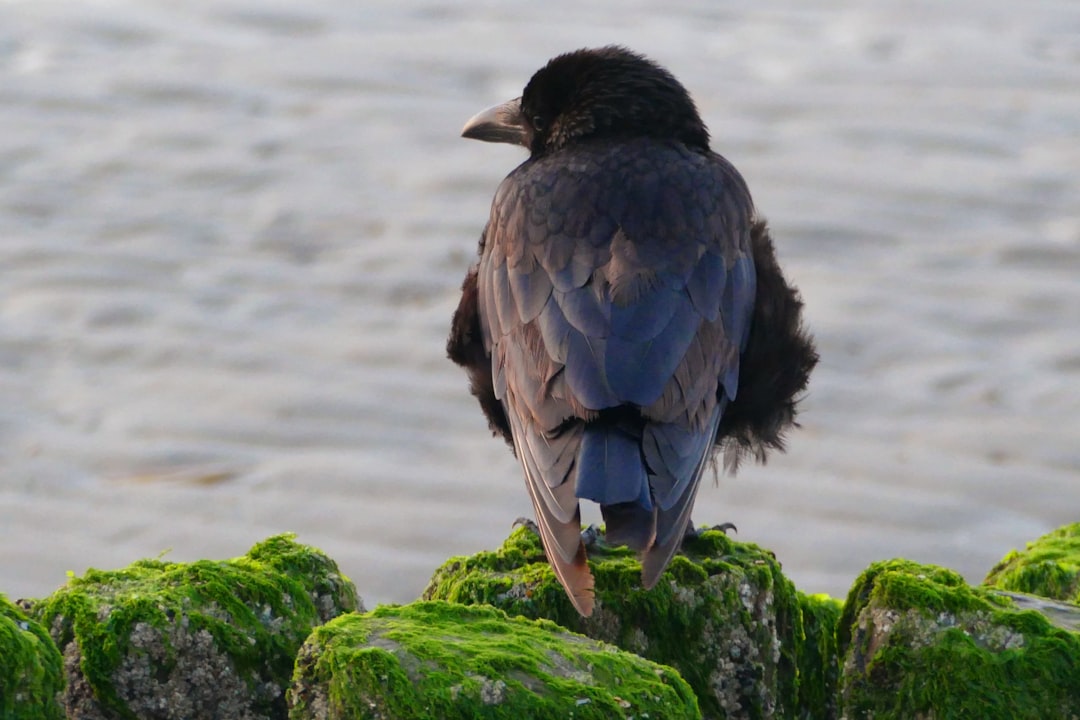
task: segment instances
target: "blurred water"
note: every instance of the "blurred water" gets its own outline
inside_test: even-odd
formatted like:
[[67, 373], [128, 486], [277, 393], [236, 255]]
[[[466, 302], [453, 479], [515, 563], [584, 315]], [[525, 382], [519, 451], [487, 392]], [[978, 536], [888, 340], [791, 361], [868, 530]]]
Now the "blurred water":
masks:
[[459, 371], [442, 356], [449, 318], [497, 183], [522, 157], [520, 150], [460, 140], [459, 127], [474, 111], [515, 95], [548, 56], [582, 46], [621, 42], [661, 60], [691, 89], [721, 151], [741, 169], [773, 226], [787, 273], [802, 289], [823, 356], [788, 454], [701, 492], [698, 522], [736, 521], [741, 537], [771, 547], [803, 590], [843, 593], [868, 561], [900, 555], [952, 566], [976, 581], [1004, 551], [1080, 514], [1080, 9], [1074, 2], [990, 0], [778, 3], [448, 3], [101, 0], [91, 2], [0, 2], [0, 592], [41, 595], [88, 566], [113, 567], [168, 550], [175, 559], [234, 556], [268, 534], [291, 529], [336, 557], [370, 603], [411, 600], [445, 556], [493, 547], [530, 507], [514, 459], [489, 433]]

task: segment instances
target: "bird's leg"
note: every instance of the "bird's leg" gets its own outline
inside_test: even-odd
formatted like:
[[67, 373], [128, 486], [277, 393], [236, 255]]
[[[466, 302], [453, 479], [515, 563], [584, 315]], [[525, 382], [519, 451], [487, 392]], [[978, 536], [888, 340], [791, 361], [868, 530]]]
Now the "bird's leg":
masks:
[[712, 530], [720, 531], [726, 535], [729, 529], [737, 533], [737, 527], [732, 522], [726, 522], [708, 527], [696, 528], [691, 519], [684, 534], [683, 543], [697, 538], [704, 532]]

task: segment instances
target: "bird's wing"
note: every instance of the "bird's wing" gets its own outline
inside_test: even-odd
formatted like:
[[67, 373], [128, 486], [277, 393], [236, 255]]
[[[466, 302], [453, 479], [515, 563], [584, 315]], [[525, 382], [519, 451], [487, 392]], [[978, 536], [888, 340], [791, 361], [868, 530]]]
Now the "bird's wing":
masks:
[[[607, 508], [608, 533], [637, 539], [630, 544], [645, 552], [646, 584], [652, 584], [679, 545], [724, 405], [737, 390], [739, 353], [747, 335], [754, 294], [754, 271], [749, 249], [750, 200], [740, 176], [723, 160], [646, 143], [599, 152], [574, 152], [523, 165], [503, 182], [494, 200], [488, 238], [478, 269], [480, 322], [491, 357], [494, 394], [505, 406], [548, 556], [571, 593], [584, 590], [588, 575], [580, 540], [578, 497], [590, 498]], [[627, 405], [641, 410], [625, 422], [604, 413]]]
[[[595, 242], [580, 244], [578, 233], [557, 223], [557, 208], [569, 205], [572, 197], [554, 197], [560, 192], [559, 183], [538, 173], [522, 178], [512, 175], [500, 187], [493, 204], [488, 234], [478, 269], [480, 324], [491, 360], [492, 390], [506, 409], [516, 454], [522, 466], [548, 560], [579, 611], [584, 615], [592, 614], [593, 582], [580, 536], [580, 514], [576, 495], [577, 457], [582, 435], [581, 425], [564, 421], [586, 414], [589, 402], [602, 407], [610, 400], [591, 393], [574, 394], [567, 386], [567, 367], [583, 367], [585, 363], [572, 360], [588, 350], [588, 338], [603, 335], [603, 318], [575, 317], [575, 311], [596, 311], [600, 307], [566, 295], [584, 287], [603, 245], [605, 230], [596, 227]], [[568, 312], [577, 324], [566, 319]]]

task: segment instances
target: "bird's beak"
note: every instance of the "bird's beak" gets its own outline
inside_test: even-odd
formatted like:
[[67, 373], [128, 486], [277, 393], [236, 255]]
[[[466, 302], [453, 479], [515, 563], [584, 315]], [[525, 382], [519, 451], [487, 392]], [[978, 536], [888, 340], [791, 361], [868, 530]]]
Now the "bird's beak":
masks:
[[521, 108], [521, 98], [517, 98], [484, 110], [469, 119], [462, 130], [462, 137], [490, 142], [498, 142], [516, 144], [529, 148], [531, 141], [531, 132], [524, 119]]

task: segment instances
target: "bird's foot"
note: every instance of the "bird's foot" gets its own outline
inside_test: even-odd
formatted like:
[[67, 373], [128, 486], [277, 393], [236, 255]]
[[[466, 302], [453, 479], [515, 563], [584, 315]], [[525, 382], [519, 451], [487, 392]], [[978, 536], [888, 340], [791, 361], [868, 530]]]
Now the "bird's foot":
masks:
[[591, 524], [581, 531], [581, 538], [583, 543], [588, 550], [592, 550], [596, 548], [601, 539], [603, 534], [599, 526], [595, 524]]
[[[581, 531], [581, 540], [587, 549], [593, 549], [602, 541], [603, 533], [599, 526], [595, 524], [591, 524]], [[512, 528], [523, 527], [535, 535], [540, 536], [540, 531], [538, 525], [530, 518], [522, 516], [517, 518], [512, 524]]]
[[540, 535], [539, 526], [530, 518], [522, 516], [517, 518], [516, 518], [512, 525], [512, 529], [516, 529], [518, 526], [523, 527], [532, 533], [538, 536]]

